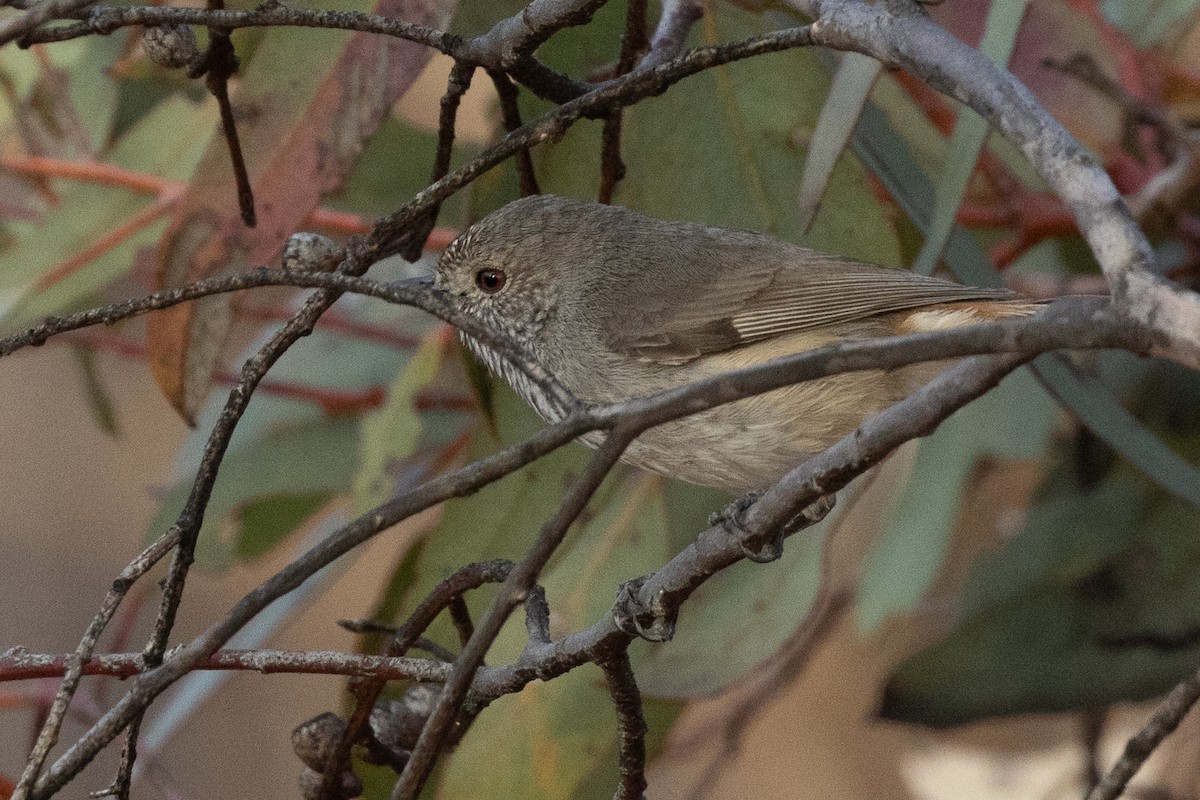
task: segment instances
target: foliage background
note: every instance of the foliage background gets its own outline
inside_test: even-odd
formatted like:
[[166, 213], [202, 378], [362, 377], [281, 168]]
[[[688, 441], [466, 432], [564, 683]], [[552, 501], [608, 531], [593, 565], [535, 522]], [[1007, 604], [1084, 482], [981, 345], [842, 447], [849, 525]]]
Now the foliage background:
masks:
[[[833, 570], [841, 585], [859, 584], [857, 603], [805, 674], [751, 730], [738, 766], [723, 772], [717, 797], [740, 790], [787, 796], [789, 775], [811, 789], [826, 780], [842, 797], [888, 784], [942, 797], [938, 771], [956, 763], [955, 781], [988, 780], [1011, 756], [976, 748], [974, 769], [939, 753], [951, 742], [1043, 744], [1069, 760], [1073, 720], [1054, 718], [979, 724], [949, 737], [868, 721], [885, 682], [888, 715], [938, 726], [994, 714], [1075, 709], [1152, 696], [1195, 667], [1198, 646], [1148, 647], [1146, 636], [1178, 637], [1196, 627], [1196, 509], [1171, 487], [1171, 463], [1151, 480], [1066, 418], [1024, 372], [943, 426], [936, 436], [896, 460], [840, 528]], [[325, 330], [288, 355], [271, 377], [312, 389], [365, 393], [386, 386], [383, 404], [331, 419], [320, 405], [271, 395], [254, 403], [228, 462], [201, 546], [205, 594], [245, 589], [317, 530], [448, 461], [488, 451], [534, 423], [502, 387], [488, 417], [461, 408], [473, 390], [453, 342], [417, 317], [348, 302], [351, 320], [420, 339], [404, 351]], [[216, 405], [198, 409], [198, 434], [189, 435], [153, 398], [142, 369], [120, 360], [104, 342], [78, 341], [73, 348], [26, 354], [0, 368], [15, 419], [4, 426], [7, 530], [0, 563], [30, 565], [51, 552], [55, 569], [5, 567], [6, 613], [4, 639], [45, 651], [66, 650], [106, 581], [147, 530], [158, 533], [179, 508], [173, 482], [186, 476]], [[629, 169], [616, 200], [653, 214], [804, 237], [795, 201], [807, 146], [829, 92], [829, 64], [815, 53], [793, 52], [702, 74], [627, 112], [623, 150]], [[220, 172], [211, 102], [127, 48], [120, 35], [46, 49], [58, 72], [15, 50], [0, 53], [11, 92], [0, 123], [14, 137], [18, 121], [40, 120], [64, 159], [100, 153], [106, 161], [168, 180], [187, 180], [198, 163]], [[703, 762], [687, 736], [709, 738], [737, 697], [683, 705], [738, 680], [788, 639], [818, 589], [820, 539], [793, 542], [780, 564], [731, 568], [688, 603], [676, 643], [639, 649], [639, 679], [657, 697], [651, 724], [659, 739], [682, 709], [684, 714], [653, 785], [686, 794]], [[458, 564], [494, 556], [514, 556], [547, 513], [584, 452], [575, 447], [446, 510], [415, 550], [403, 550], [414, 530], [375, 544], [348, 576], [328, 580], [254, 633], [303, 648], [358, 645], [336, 634], [332, 620], [399, 608]], [[9, 329], [43, 315], [130, 293], [149, 273], [147, 250], [168, 228], [162, 219], [68, 273], [62, 265], [147, 205], [119, 189], [64, 182], [50, 203], [10, 169], [12, 215], [4, 227], [1, 325]], [[441, 776], [446, 797], [487, 778], [555, 797], [609, 792], [611, 753], [594, 732], [612, 730], [611, 711], [596, 674], [583, 672], [496, 703]], [[726, 499], [622, 470], [545, 577], [558, 632], [574, 631], [605, 612], [618, 582], [649, 570], [676, 551]], [[279, 770], [230, 768], [229, 790], [269, 795], [293, 766], [285, 733], [313, 712], [341, 705], [334, 679], [238, 678], [208, 706], [194, 686], [158, 713], [188, 720], [159, 754], [174, 780], [212, 787], [212, 769], [258, 739], [279, 751]], [[436, 96], [416, 90], [385, 120], [329, 206], [367, 216], [384, 213], [426, 183]], [[857, 156], [840, 160], [808, 243], [893, 266], [919, 258], [917, 231], [876, 189]], [[939, 132], [889, 75], [881, 78], [869, 134], [899, 136], [905, 174], [888, 188], [900, 203], [922, 180], [935, 182], [923, 211], [935, 230], [958, 203], [937, 205], [968, 146]], [[1115, 394], [1186, 460], [1197, 458], [1196, 381], [1184, 372], [1115, 357], [1093, 365]], [[1112, 67], [1102, 38], [1071, 3], [1032, 3], [1023, 38], [1010, 43], [1015, 71], [1034, 70], [1042, 54], [1087, 50]], [[1104, 11], [1137, 43], [1191, 68], [1192, 4], [1104, 3]], [[543, 190], [589, 197], [597, 190], [599, 123], [583, 123], [534, 157]], [[1120, 116], [1059, 76], [1022, 75], [1092, 148], [1115, 158], [1123, 135]], [[624, 6], [613, 2], [590, 26], [557, 36], [542, 52], [551, 65], [577, 75], [612, 61]], [[237, 34], [247, 87], [280, 79], [279, 54], [318, 42], [332, 61], [337, 33], [275, 30]], [[714, 4], [693, 33], [695, 42], [733, 40], [780, 24], [779, 11]], [[516, 195], [515, 175], [500, 169], [444, 209], [442, 223], [456, 228]], [[1080, 244], [1065, 236], [1026, 252], [1009, 272], [1088, 270]], [[1001, 39], [1006, 19], [965, 1], [941, 13], [967, 37], [975, 19]], [[463, 2], [453, 29], [475, 33], [520, 5]], [[1196, 97], [1186, 82], [1157, 96], [1186, 120]], [[259, 337], [259, 321], [244, 315], [226, 351], [234, 355]], [[480, 94], [477, 138], [463, 143], [460, 158], [491, 136], [487, 99]], [[515, 729], [528, 733], [497, 768], [487, 753]], [[1190, 242], [1167, 231], [1159, 244], [1186, 265]], [[184, 636], [217, 613], [189, 600]], [[232, 693], [241, 682], [259, 684], [253, 713]], [[1038, 787], [1040, 752], [1022, 763], [1022, 779]], [[992, 143], [994, 157], [1025, 179], [1014, 154]], [[71, 87], [66, 111], [47, 82], [56, 75]], [[94, 531], [98, 541], [61, 541], [65, 530]], [[1005, 231], [984, 231], [974, 247], [1002, 244]], [[988, 202], [987, 187], [965, 186], [970, 202]], [[264, 725], [263, 738], [247, 735], [244, 716]], [[299, 690], [295, 705], [279, 701], [289, 683]], [[111, 527], [97, 512], [116, 499]], [[433, 62], [434, 86], [447, 67]], [[526, 100], [526, 119], [542, 106]]]

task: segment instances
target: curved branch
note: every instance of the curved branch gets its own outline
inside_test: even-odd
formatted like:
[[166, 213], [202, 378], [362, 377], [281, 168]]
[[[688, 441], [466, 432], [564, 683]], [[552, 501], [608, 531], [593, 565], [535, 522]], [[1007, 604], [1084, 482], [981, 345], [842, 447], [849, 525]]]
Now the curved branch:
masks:
[[254, 9], [246, 10], [148, 6], [100, 6], [89, 9], [77, 23], [32, 31], [24, 41], [30, 44], [61, 42], [90, 35], [107, 35], [122, 27], [177, 24], [202, 26], [228, 31], [251, 27], [304, 27], [364, 32], [403, 39], [427, 46], [453, 57], [459, 56], [463, 43], [461, 37], [423, 25], [367, 13], [294, 8], [281, 4], [263, 4]]
[[1098, 782], [1088, 796], [1086, 800], [1115, 800], [1121, 796], [1131, 779], [1158, 747], [1178, 726], [1200, 698], [1200, 671], [1180, 683], [1169, 693], [1148, 723], [1127, 742], [1121, 757], [1108, 773]]
[[1200, 368], [1200, 296], [1154, 274], [1154, 252], [1130, 210], [1098, 160], [1079, 143], [1013, 75], [950, 34], [914, 4], [905, 12], [895, 3], [865, 3], [860, 0], [790, 0], [793, 5], [818, 19], [812, 26], [814, 42], [837, 49], [857, 51], [911, 71], [934, 88], [969, 105], [1018, 148], [1067, 205], [1105, 275], [1119, 309], [1154, 330], [1163, 340], [1158, 352], [1194, 368]]

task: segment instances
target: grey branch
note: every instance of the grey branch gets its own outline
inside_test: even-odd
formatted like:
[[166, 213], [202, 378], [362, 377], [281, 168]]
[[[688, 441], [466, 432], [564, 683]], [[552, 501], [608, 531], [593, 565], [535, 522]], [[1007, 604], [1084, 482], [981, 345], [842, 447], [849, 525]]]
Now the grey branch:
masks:
[[1129, 782], [1154, 751], [1178, 726], [1200, 698], [1200, 671], [1175, 686], [1146, 725], [1127, 742], [1121, 757], [1113, 767], [1096, 785], [1088, 796], [1087, 800], [1114, 800], [1121, 796]]
[[913, 72], [934, 88], [969, 105], [1020, 150], [1071, 211], [1109, 283], [1114, 298], [1124, 312], [1155, 330], [1164, 340], [1172, 358], [1194, 368], [1200, 367], [1200, 296], [1153, 273], [1154, 253], [1131, 211], [1099, 162], [1063, 127], [1013, 75], [950, 34], [912, 4], [865, 3], [860, 0], [789, 0], [793, 6], [816, 19], [812, 26], [814, 42], [837, 49], [858, 51]]
[[29, 4], [24, 13], [0, 20], [0, 46], [23, 37], [45, 22], [80, 10], [91, 4], [95, 0], [42, 0], [42, 2]]
[[640, 68], [650, 68], [666, 62], [676, 57], [682, 52], [690, 29], [703, 16], [703, 8], [698, 0], [664, 0], [659, 22], [651, 38], [650, 50], [640, 63]]

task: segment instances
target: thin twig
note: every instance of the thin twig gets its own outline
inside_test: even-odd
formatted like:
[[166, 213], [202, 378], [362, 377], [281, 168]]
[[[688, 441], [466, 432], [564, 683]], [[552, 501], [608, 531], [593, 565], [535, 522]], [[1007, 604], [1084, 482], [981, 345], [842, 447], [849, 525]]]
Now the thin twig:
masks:
[[[247, 169], [228, 92], [228, 79], [237, 72], [239, 62], [231, 40], [229, 31], [217, 28], [210, 28], [210, 40], [208, 48], [196, 70], [189, 74], [194, 78], [204, 73], [206, 86], [217, 101], [223, 130], [231, 160], [237, 191], [237, 197], [242, 220], [246, 226], [252, 228], [256, 226], [256, 216], [253, 191]], [[224, 10], [224, 0], [206, 0], [210, 11]]]
[[[471, 564], [460, 569], [436, 586], [387, 642], [384, 654], [389, 657], [402, 657], [442, 611], [453, 607], [456, 601], [460, 602], [464, 593], [486, 584], [503, 581], [512, 571], [512, 561], [496, 560]], [[351, 690], [355, 698], [355, 707], [346, 724], [343, 734], [325, 768], [320, 797], [332, 798], [341, 776], [348, 768], [351, 749], [367, 729], [371, 713], [387, 682], [385, 678], [365, 677], [352, 683]]]
[[1081, 743], [1083, 751], [1083, 767], [1081, 776], [1084, 788], [1083, 797], [1089, 796], [1099, 783], [1101, 775], [1099, 761], [1099, 754], [1108, 714], [1107, 708], [1086, 708], [1080, 712], [1081, 732]]
[[[456, 61], [449, 71], [446, 89], [440, 101], [437, 144], [430, 182], [434, 183], [445, 177], [450, 169], [456, 132], [457, 113], [463, 96], [470, 87], [475, 67]], [[439, 200], [431, 205], [412, 226], [403, 244], [396, 251], [410, 262], [420, 258], [424, 250], [430, 233], [435, 227], [441, 204]]]
[[1176, 685], [1166, 697], [1147, 724], [1127, 742], [1121, 757], [1111, 769], [1096, 785], [1088, 796], [1088, 800], [1114, 800], [1121, 796], [1130, 781], [1159, 746], [1178, 726], [1200, 698], [1200, 671]]
[[[365, 32], [403, 39], [425, 45], [461, 61], [462, 38], [430, 27], [378, 15], [315, 9], [300, 9], [281, 4], [262, 4], [253, 10], [150, 6], [103, 6], [89, 9], [79, 23], [42, 29], [29, 33], [22, 42], [31, 44], [59, 42], [91, 35], [107, 35], [120, 28], [132, 26], [195, 25], [226, 31], [249, 27], [304, 27]], [[73, 13], [59, 12], [56, 17], [69, 18]]]
[[466, 646], [474, 632], [474, 625], [467, 605], [464, 598], [460, 595], [452, 600], [447, 610], [458, 636], [460, 646]]
[[[518, 102], [519, 96], [517, 88], [506, 73], [494, 70], [488, 70], [488, 75], [492, 80], [498, 96], [502, 124], [509, 133], [519, 129], [522, 125]], [[521, 195], [525, 197], [541, 193], [537, 182], [530, 150], [526, 147], [515, 153], [516, 165]]]
[[100, 637], [127, 594], [137, 581], [143, 575], [176, 546], [179, 538], [179, 529], [174, 527], [145, 549], [126, 566], [114, 581], [73, 654], [66, 660], [62, 681], [39, 732], [13, 796], [17, 800], [28, 795], [35, 784], [49, 754], [56, 743], [70, 704], [84, 672], [84, 666], [90, 659]]
[[[622, 107], [617, 107], [610, 113], [603, 125], [601, 151], [601, 177], [598, 199], [603, 204], [611, 203], [616, 185], [625, 175], [626, 167], [621, 157], [620, 147], [622, 119]], [[619, 76], [629, 73], [633, 69], [641, 55], [648, 47], [646, 27], [646, 0], [629, 0], [627, 9], [626, 22], [621, 41], [621, 47], [615, 74]]]
[[622, 648], [609, 656], [600, 658], [597, 662], [604, 672], [617, 716], [619, 781], [613, 800], [643, 800], [647, 783], [644, 772], [646, 757], [645, 735], [648, 729], [645, 719], [641, 697], [627, 651]]
[[44, 22], [68, 14], [76, 12], [91, 4], [95, 0], [43, 0], [39, 2], [29, 4], [23, 14], [0, 20], [0, 46], [26, 36]]
[[[264, 674], [307, 674], [384, 677], [390, 680], [408, 680], [437, 683], [443, 681], [449, 673], [450, 666], [441, 659], [435, 660], [324, 651], [286, 651], [266, 649], [250, 650], [229, 649], [218, 651], [194, 665], [193, 669], [204, 671], [249, 671]], [[0, 683], [64, 676], [71, 666], [75, 654], [34, 654], [19, 647], [0, 653]], [[124, 679], [134, 677], [145, 671], [141, 653], [115, 653], [88, 657], [80, 670], [81, 676], [104, 676]]]
[[537, 539], [525, 557], [507, 577], [484, 618], [454, 664], [449, 678], [444, 685], [392, 793], [393, 800], [414, 800], [420, 793], [462, 707], [463, 702], [485, 655], [512, 611], [523, 602], [536, 583], [538, 576], [609, 471], [616, 463], [636, 433], [618, 428], [610, 432], [589, 461], [584, 470], [572, 483], [554, 516], [544, 525]]

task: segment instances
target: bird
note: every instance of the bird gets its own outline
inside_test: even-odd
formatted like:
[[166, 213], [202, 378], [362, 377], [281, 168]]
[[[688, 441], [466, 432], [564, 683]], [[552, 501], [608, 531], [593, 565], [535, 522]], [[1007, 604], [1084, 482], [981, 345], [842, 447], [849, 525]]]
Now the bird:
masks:
[[[946, 329], [1032, 314], [1042, 306], [1003, 289], [976, 287], [825, 253], [758, 233], [654, 218], [626, 208], [551, 195], [532, 195], [507, 204], [467, 229], [444, 250], [436, 268], [433, 286], [464, 314], [515, 342], [581, 402], [598, 405], [623, 402], [771, 360], [835, 343]], [[901, 400], [949, 364], [938, 362], [834, 375], [777, 389], [652, 427], [630, 444], [622, 458], [628, 463], [676, 479], [739, 494], [768, 488], [793, 468], [856, 429], [865, 418]], [[467, 348], [518, 392], [546, 421], [559, 421], [568, 411], [505, 357], [475, 337], [460, 333]], [[604, 441], [603, 431], [580, 437], [592, 448]]]

